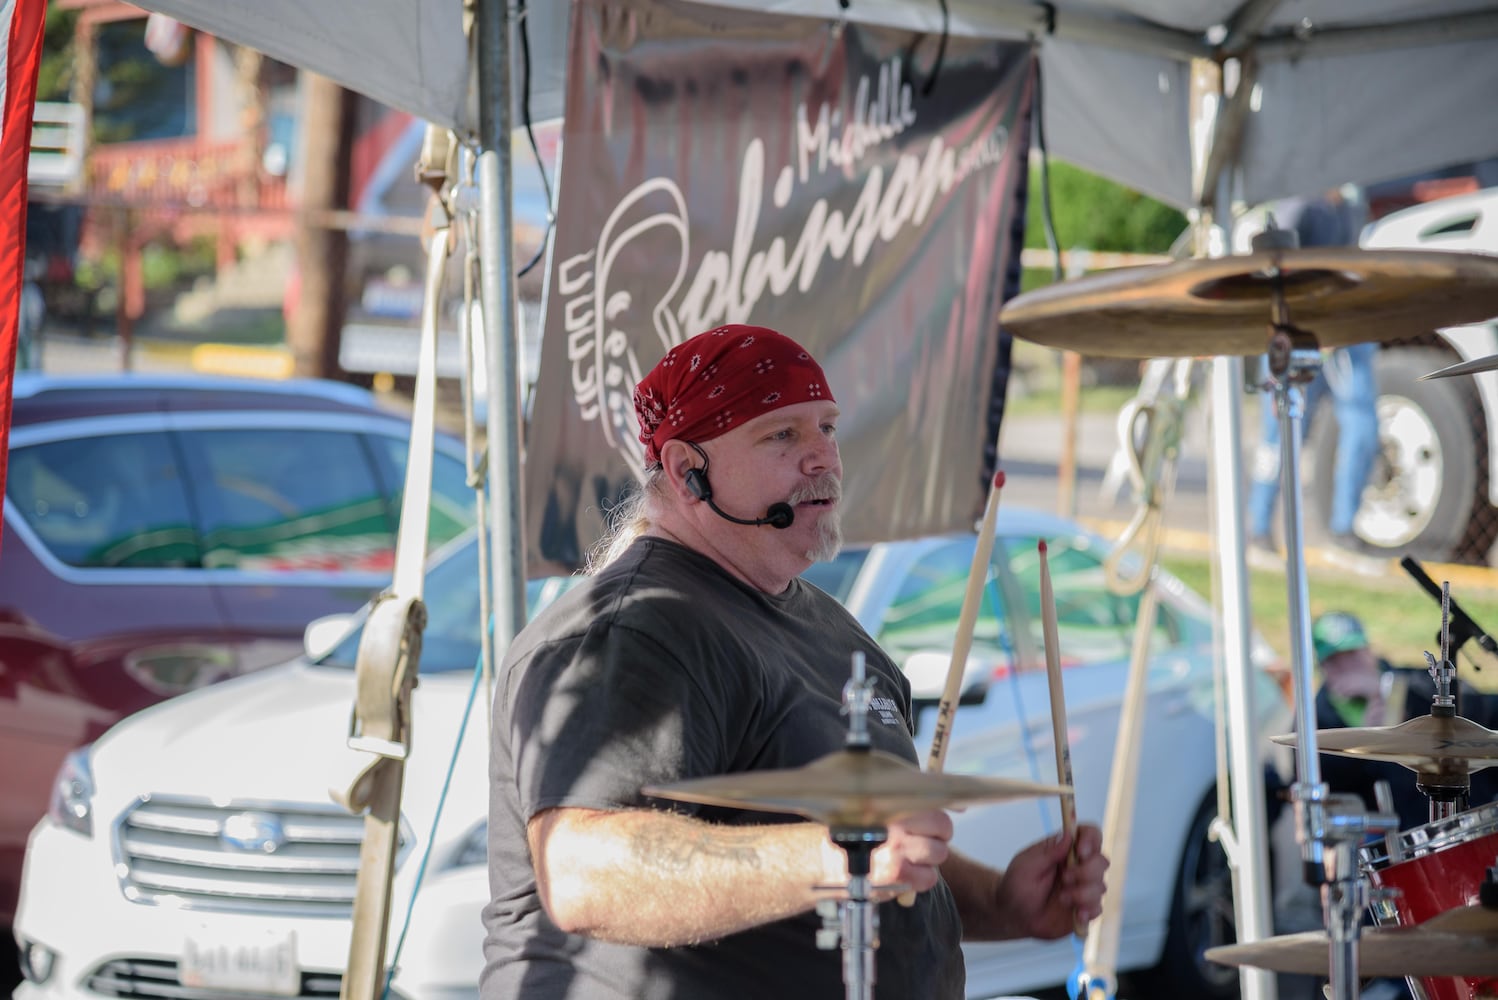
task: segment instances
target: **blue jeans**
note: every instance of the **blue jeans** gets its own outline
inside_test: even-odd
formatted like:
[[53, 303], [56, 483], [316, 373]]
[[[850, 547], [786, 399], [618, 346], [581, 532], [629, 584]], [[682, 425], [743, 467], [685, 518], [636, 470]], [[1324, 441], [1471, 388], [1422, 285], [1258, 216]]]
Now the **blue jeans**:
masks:
[[[1379, 432], [1376, 406], [1378, 393], [1373, 363], [1379, 346], [1374, 342], [1334, 349], [1325, 359], [1314, 380], [1305, 388], [1304, 416], [1309, 419], [1322, 395], [1330, 391], [1339, 430], [1333, 478], [1333, 493], [1328, 528], [1333, 534], [1350, 534], [1365, 484], [1379, 449]], [[1268, 537], [1280, 485], [1280, 434], [1272, 392], [1261, 393], [1261, 439], [1252, 465], [1249, 513], [1251, 535]]]

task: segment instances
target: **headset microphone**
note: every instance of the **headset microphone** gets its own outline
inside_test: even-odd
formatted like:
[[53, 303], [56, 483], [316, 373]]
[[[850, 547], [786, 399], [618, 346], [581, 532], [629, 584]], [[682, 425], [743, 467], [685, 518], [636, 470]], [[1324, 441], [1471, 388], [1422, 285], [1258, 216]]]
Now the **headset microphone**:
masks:
[[694, 496], [706, 503], [713, 512], [729, 522], [749, 526], [770, 525], [777, 529], [789, 528], [794, 520], [794, 509], [789, 503], [779, 502], [770, 505], [764, 517], [751, 519], [738, 518], [725, 512], [714, 503], [710, 484], [707, 477], [707, 455], [696, 443], [686, 442], [704, 458], [704, 467], [689, 469], [685, 475], [685, 484]]

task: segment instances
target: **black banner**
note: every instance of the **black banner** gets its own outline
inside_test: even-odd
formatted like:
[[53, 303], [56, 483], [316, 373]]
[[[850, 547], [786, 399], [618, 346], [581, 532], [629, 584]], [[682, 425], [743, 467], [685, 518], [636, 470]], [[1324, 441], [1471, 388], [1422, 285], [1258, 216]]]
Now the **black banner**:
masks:
[[550, 257], [540, 369], [528, 420], [524, 494], [530, 575], [574, 570], [603, 531], [605, 511], [643, 471], [631, 396], [635, 384], [673, 344], [725, 322], [749, 322], [776, 328], [804, 344], [823, 365], [842, 412], [838, 430], [844, 466], [844, 534], [851, 543], [972, 529], [984, 506], [994, 431], [989, 408], [1003, 390], [997, 315], [1018, 227], [1016, 189], [1023, 183], [1034, 72], [1028, 43], [948, 37], [656, 0], [579, 0], [574, 11], [557, 217]]

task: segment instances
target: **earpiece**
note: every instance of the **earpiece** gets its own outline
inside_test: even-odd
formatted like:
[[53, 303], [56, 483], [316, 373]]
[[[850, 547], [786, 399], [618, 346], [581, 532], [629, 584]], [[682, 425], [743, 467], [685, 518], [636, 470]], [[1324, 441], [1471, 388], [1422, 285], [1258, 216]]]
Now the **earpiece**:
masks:
[[704, 469], [692, 468], [685, 473], [685, 484], [689, 490], [697, 499], [705, 501], [711, 499], [712, 492]]

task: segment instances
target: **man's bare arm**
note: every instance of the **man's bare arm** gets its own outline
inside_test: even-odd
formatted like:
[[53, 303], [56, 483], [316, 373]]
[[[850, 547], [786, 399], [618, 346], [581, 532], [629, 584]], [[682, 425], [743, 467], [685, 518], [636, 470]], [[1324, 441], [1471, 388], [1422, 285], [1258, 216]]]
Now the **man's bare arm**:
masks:
[[[529, 821], [528, 836], [541, 899], [553, 922], [565, 931], [620, 943], [660, 947], [707, 941], [811, 909], [822, 895], [816, 887], [846, 882], [845, 855], [829, 842], [824, 826], [806, 823], [730, 827], [662, 811], [640, 810], [607, 811], [567, 807], [544, 810]], [[921, 814], [891, 826], [889, 841], [874, 854], [875, 884], [901, 882], [923, 891], [935, 884], [938, 867], [946, 858], [951, 823], [943, 813]]]

